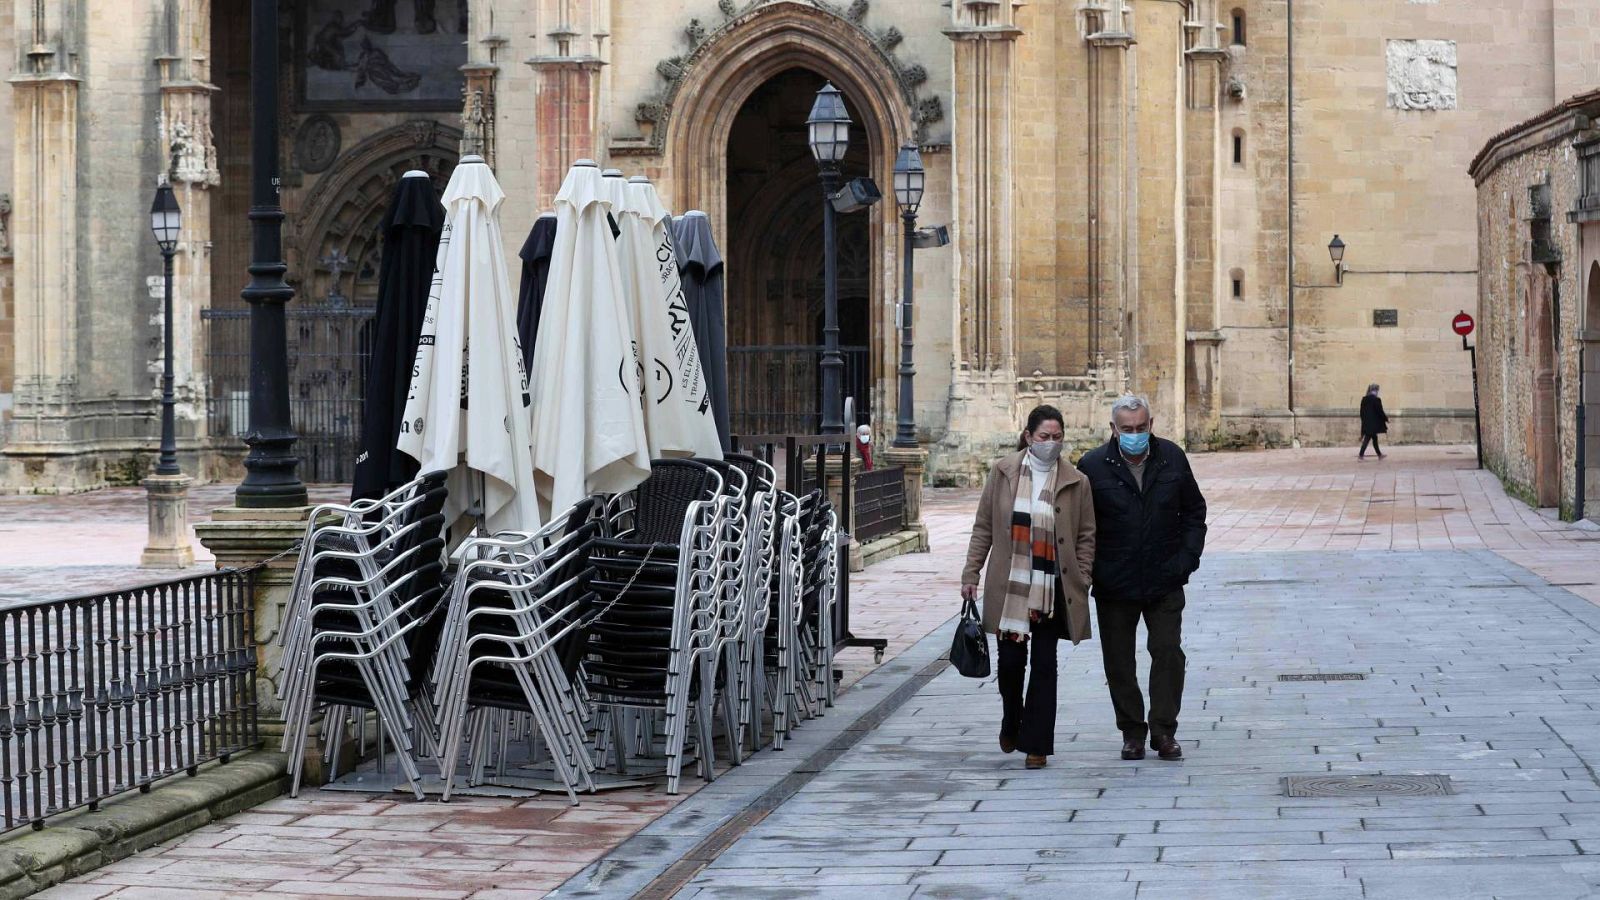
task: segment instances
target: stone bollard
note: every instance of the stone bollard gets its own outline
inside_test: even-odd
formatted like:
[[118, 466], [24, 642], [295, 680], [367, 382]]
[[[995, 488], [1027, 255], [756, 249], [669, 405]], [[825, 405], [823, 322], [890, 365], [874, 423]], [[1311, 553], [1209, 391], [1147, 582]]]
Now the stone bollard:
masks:
[[918, 536], [917, 552], [927, 552], [930, 548], [927, 528], [922, 517], [923, 486], [928, 458], [928, 451], [919, 447], [913, 448], [898, 448], [891, 446], [879, 454], [887, 466], [901, 468], [904, 474], [904, 529], [917, 532]]
[[147, 489], [148, 517], [148, 532], [147, 545], [141, 555], [140, 566], [144, 568], [165, 569], [182, 569], [194, 565], [195, 557], [188, 531], [187, 490], [193, 478], [181, 475], [150, 475], [141, 482]]

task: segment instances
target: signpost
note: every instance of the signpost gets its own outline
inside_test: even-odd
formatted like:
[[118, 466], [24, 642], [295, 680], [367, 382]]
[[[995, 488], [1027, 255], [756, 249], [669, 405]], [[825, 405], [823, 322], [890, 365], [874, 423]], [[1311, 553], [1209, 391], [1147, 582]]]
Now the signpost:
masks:
[[1484, 468], [1478, 374], [1476, 363], [1475, 345], [1469, 345], [1467, 338], [1475, 329], [1475, 322], [1472, 316], [1461, 310], [1452, 321], [1452, 328], [1462, 339], [1463, 349], [1469, 351], [1471, 355], [1475, 431], [1477, 450], [1478, 469]]

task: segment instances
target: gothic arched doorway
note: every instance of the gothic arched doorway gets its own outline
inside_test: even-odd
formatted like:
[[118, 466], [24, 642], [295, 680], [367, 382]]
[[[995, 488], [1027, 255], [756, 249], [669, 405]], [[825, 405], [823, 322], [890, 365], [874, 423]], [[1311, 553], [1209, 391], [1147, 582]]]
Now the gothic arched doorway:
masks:
[[[312, 185], [309, 202], [291, 218], [284, 253], [296, 297], [285, 309], [291, 423], [296, 433], [301, 476], [307, 483], [340, 483], [352, 480], [374, 319], [382, 238], [380, 226], [396, 184], [407, 170], [425, 170], [441, 193], [457, 161], [461, 131], [432, 119], [418, 119], [377, 132], [348, 150]], [[204, 310], [208, 333], [208, 431], [224, 450], [238, 450], [248, 424], [249, 312], [241, 303]]]
[[[743, 104], [731, 128], [727, 146], [727, 308], [733, 426], [736, 433], [813, 433], [818, 428], [821, 399], [818, 365], [824, 340], [822, 196], [818, 171], [807, 144], [805, 120], [823, 77], [809, 70], [796, 67], [776, 75], [757, 88]], [[854, 397], [858, 421], [866, 422], [873, 403], [871, 287], [873, 237], [864, 213], [837, 217], [839, 342], [845, 363], [843, 387], [845, 396]], [[866, 173], [871, 153], [864, 129], [857, 124], [842, 169], [845, 179]]]

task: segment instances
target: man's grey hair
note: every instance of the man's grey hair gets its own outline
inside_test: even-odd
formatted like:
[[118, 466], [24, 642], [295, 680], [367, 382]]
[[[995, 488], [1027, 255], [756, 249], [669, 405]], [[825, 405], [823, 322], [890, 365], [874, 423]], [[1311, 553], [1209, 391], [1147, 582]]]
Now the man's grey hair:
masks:
[[1375, 383], [1371, 383], [1368, 387], [1368, 393], [1370, 394], [1378, 392], [1380, 388], [1379, 384]]
[[1129, 393], [1122, 396], [1114, 402], [1111, 412], [1113, 419], [1119, 411], [1137, 411], [1143, 409], [1153, 415], [1148, 400], [1142, 396]]

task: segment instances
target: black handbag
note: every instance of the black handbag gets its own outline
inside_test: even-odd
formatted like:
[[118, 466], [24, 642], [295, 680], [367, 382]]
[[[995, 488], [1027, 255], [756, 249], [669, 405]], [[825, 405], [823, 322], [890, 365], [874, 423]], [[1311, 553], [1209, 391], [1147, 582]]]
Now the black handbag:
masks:
[[949, 655], [952, 664], [961, 675], [971, 678], [985, 678], [990, 675], [991, 669], [988, 642], [974, 601], [966, 600], [963, 605], [961, 615], [957, 622]]

